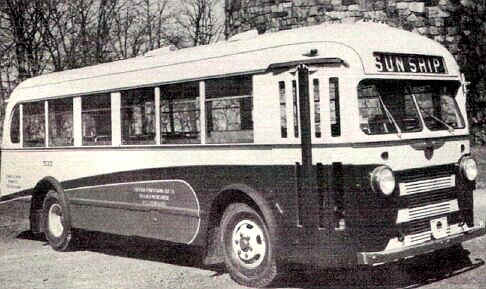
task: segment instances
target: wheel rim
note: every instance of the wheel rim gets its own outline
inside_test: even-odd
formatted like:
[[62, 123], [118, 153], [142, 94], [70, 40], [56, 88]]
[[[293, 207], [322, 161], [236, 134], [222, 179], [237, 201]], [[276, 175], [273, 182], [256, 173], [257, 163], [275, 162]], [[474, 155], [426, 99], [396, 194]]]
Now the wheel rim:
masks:
[[48, 227], [50, 234], [57, 238], [61, 236], [64, 230], [64, 228], [62, 222], [62, 209], [60, 205], [58, 204], [54, 204], [50, 207], [48, 215]]
[[248, 269], [253, 269], [259, 266], [264, 260], [266, 252], [266, 242], [264, 232], [261, 226], [250, 220], [242, 220], [234, 228], [232, 236], [232, 249], [235, 256], [240, 265]]

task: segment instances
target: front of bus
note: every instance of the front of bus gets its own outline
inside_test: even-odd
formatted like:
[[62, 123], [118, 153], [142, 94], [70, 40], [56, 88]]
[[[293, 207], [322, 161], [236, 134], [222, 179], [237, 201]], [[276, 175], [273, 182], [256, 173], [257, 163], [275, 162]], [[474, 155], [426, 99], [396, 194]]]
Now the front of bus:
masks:
[[394, 261], [449, 247], [485, 234], [484, 224], [474, 223], [473, 206], [473, 193], [478, 175], [477, 163], [470, 153], [469, 131], [466, 113], [466, 85], [452, 56], [445, 48], [430, 40], [405, 32], [404, 36], [414, 38], [409, 42], [396, 40], [402, 45], [391, 44], [388, 51], [386, 47], [371, 46], [361, 49], [361, 55], [365, 75], [356, 79], [357, 110], [355, 114], [354, 149], [363, 152], [363, 159], [372, 158], [373, 165], [366, 166], [357, 185], [361, 190], [346, 212], [352, 234], [356, 242], [358, 264], [375, 265]]

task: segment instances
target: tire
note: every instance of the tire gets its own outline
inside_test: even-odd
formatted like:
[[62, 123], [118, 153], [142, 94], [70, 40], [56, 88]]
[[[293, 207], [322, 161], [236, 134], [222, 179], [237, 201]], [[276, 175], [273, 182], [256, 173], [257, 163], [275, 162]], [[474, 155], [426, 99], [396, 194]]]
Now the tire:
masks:
[[44, 199], [43, 208], [43, 216], [42, 229], [49, 244], [55, 251], [71, 251], [74, 247], [74, 243], [71, 225], [66, 216], [68, 212], [67, 208], [60, 202], [58, 194], [54, 191], [49, 191]]
[[224, 259], [226, 268], [233, 280], [242, 285], [250, 287], [263, 287], [268, 285], [277, 277], [277, 265], [271, 236], [264, 220], [256, 211], [247, 205], [242, 203], [236, 203], [228, 206], [223, 215], [221, 222], [221, 243], [223, 246]]

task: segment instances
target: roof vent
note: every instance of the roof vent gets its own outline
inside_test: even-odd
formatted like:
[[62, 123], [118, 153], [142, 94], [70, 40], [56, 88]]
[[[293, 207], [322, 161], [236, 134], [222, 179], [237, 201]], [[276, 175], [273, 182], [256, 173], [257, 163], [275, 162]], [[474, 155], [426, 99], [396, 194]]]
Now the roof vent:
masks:
[[258, 32], [255, 28], [254, 30], [251, 30], [240, 33], [233, 36], [228, 39], [228, 41], [236, 41], [252, 39], [258, 36], [259, 33]]
[[144, 54], [145, 57], [150, 57], [163, 55], [168, 54], [172, 52], [177, 50], [177, 47], [173, 45], [169, 45], [171, 46], [167, 46], [149, 51]]

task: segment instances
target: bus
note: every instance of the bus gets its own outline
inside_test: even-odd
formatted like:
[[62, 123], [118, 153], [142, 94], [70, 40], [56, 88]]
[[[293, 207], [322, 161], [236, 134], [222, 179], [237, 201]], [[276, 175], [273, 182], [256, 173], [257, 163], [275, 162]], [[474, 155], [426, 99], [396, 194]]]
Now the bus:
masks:
[[177, 50], [159, 49], [134, 58], [67, 71], [46, 74], [23, 81], [11, 94], [6, 109], [1, 160], [1, 202], [30, 199], [30, 224], [32, 232], [43, 233], [53, 249], [63, 251], [73, 248], [82, 231], [96, 231], [125, 236], [136, 236], [196, 246], [202, 248], [204, 264], [224, 263], [233, 280], [246, 286], [259, 287], [268, 285], [283, 271], [287, 263], [305, 264], [323, 268], [380, 265], [459, 246], [462, 242], [486, 234], [484, 225], [473, 221], [473, 194], [478, 167], [470, 152], [469, 129], [466, 112], [466, 83], [454, 58], [443, 46], [422, 36], [378, 23], [366, 22], [353, 24], [326, 24], [260, 35], [248, 32], [216, 44]]

